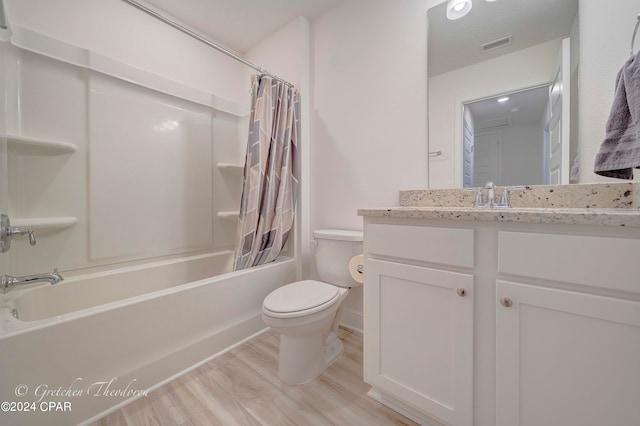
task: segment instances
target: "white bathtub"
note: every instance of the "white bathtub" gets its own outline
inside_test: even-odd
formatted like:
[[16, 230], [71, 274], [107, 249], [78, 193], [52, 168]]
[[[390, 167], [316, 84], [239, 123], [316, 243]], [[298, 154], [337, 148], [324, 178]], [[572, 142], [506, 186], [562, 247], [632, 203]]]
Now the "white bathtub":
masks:
[[[7, 401], [0, 412], [0, 424], [23, 425], [42, 424], [63, 425], [88, 423], [125, 404], [198, 365], [265, 328], [261, 318], [261, 301], [272, 290], [295, 279], [295, 261], [289, 258], [244, 271], [230, 272], [232, 252], [225, 252], [126, 268], [120, 270], [75, 277], [56, 285], [9, 292], [0, 299], [0, 402]], [[11, 315], [17, 311], [18, 319]]]

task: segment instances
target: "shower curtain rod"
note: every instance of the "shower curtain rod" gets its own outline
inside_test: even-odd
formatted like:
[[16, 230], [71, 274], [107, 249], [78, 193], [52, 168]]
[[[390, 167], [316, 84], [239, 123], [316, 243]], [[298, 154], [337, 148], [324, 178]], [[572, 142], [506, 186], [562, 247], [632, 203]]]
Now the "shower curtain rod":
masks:
[[134, 0], [121, 0], [131, 5], [172, 27], [226, 55], [242, 63], [259, 72], [282, 82], [285, 84], [293, 87], [294, 85], [279, 77], [246, 60], [230, 51], [201, 36], [193, 31], [170, 19], [162, 14]]

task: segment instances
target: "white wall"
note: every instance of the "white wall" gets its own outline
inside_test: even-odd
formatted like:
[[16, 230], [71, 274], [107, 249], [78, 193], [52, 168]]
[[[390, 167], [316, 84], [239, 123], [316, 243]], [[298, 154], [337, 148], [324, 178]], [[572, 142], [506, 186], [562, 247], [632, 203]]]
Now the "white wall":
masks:
[[206, 91], [235, 102], [246, 102], [246, 98], [242, 98], [242, 74], [244, 66], [238, 62], [231, 59], [120, 0], [5, 0], [10, 22], [31, 29], [60, 40], [95, 52], [192, 87]]
[[429, 78], [429, 151], [441, 150], [443, 155], [431, 159], [429, 166], [429, 188], [448, 188], [461, 186], [461, 164], [456, 163], [456, 152], [461, 149], [461, 134], [459, 130], [461, 126], [462, 103], [489, 97], [508, 92], [548, 83], [552, 77], [561, 40], [557, 39], [494, 59]]
[[[580, 154], [580, 182], [616, 181], [618, 180], [602, 177], [593, 173], [594, 160], [605, 134], [605, 125], [613, 99], [615, 78], [622, 65], [628, 59], [632, 33], [640, 7], [638, 0], [617, 0], [613, 1], [580, 0], [580, 72], [579, 124]], [[636, 36], [635, 53], [640, 49], [640, 36]], [[636, 170], [634, 180], [638, 180], [639, 174]]]
[[[246, 52], [244, 58], [253, 63], [258, 65], [267, 71], [295, 85], [301, 91], [301, 85], [308, 84], [308, 80], [310, 61], [310, 25], [306, 18], [299, 16]], [[246, 85], [250, 85], [250, 76], [258, 71], [246, 67], [245, 71]]]
[[398, 189], [424, 188], [427, 183], [426, 108], [426, 1], [349, 0], [335, 7], [315, 20], [313, 26], [312, 187], [312, 228], [335, 227], [362, 229], [362, 219], [355, 214], [358, 207], [398, 205]]
[[[426, 51], [426, 0], [347, 0], [318, 17], [313, 23], [313, 83], [311, 173], [311, 229], [328, 228], [362, 229], [362, 218], [357, 215], [357, 209], [362, 207], [398, 205], [398, 190], [427, 187]], [[346, 303], [346, 323], [357, 328], [357, 317], [362, 311], [362, 292], [354, 289]]]

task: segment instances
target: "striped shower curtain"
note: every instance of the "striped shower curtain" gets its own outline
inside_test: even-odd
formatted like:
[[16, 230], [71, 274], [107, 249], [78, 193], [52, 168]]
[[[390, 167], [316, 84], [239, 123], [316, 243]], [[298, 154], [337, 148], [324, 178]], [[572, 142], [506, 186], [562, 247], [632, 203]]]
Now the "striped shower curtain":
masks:
[[248, 142], [244, 170], [244, 181], [236, 239], [234, 271], [270, 262], [277, 258], [292, 231], [298, 192], [298, 175], [295, 161], [297, 144], [300, 133], [300, 94], [295, 88], [268, 76], [262, 75], [252, 75], [252, 100]]

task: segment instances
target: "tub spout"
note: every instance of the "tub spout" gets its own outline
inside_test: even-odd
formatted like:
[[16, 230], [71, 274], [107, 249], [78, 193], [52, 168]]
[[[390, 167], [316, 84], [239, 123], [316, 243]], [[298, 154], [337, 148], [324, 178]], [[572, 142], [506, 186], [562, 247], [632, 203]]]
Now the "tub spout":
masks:
[[13, 287], [24, 284], [39, 282], [48, 282], [53, 285], [58, 283], [64, 280], [62, 276], [58, 273], [58, 269], [56, 268], [50, 273], [31, 275], [20, 277], [16, 277], [8, 275], [4, 275], [0, 276], [0, 292], [4, 294], [11, 290]]

